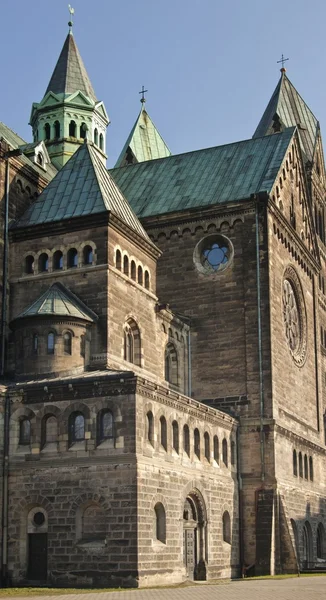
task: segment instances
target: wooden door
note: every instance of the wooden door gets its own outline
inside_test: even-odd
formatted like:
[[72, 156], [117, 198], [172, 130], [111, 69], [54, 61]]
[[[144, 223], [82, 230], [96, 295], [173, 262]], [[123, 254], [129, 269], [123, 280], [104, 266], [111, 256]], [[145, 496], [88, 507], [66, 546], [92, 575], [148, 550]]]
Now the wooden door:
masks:
[[35, 533], [29, 534], [29, 538], [28, 543], [29, 547], [28, 558], [28, 579], [35, 581], [46, 581], [47, 577], [47, 533]]
[[194, 579], [194, 573], [196, 564], [195, 557], [195, 532], [193, 528], [184, 528], [184, 550], [185, 564], [187, 572], [189, 579]]

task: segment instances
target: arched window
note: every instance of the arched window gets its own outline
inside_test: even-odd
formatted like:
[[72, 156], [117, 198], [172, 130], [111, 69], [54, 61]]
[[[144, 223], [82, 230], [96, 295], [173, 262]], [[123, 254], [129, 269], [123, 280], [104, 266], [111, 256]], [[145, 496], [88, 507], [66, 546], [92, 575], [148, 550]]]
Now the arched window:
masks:
[[95, 128], [94, 133], [94, 141], [95, 145], [99, 146], [98, 145], [98, 130], [99, 129]]
[[98, 435], [98, 441], [99, 443], [105, 440], [110, 439], [114, 439], [115, 435], [114, 428], [114, 422], [113, 415], [111, 411], [106, 409], [99, 412], [97, 419]]
[[63, 337], [64, 343], [64, 354], [69, 355], [73, 354], [72, 353], [72, 335], [70, 332], [66, 332]]
[[227, 510], [223, 514], [223, 541], [230, 544], [231, 542], [231, 527], [230, 516]]
[[233, 441], [231, 441], [231, 447], [230, 445], [231, 455], [231, 465], [235, 465], [235, 442]]
[[174, 420], [172, 424], [172, 442], [173, 448], [178, 454], [179, 452], [179, 429], [177, 421]]
[[82, 541], [86, 542], [103, 541], [105, 540], [107, 531], [107, 522], [105, 512], [103, 508], [98, 504], [93, 502], [86, 507], [82, 515], [81, 524], [81, 529]]
[[154, 420], [153, 413], [150, 411], [148, 411], [146, 416], [147, 420], [147, 441], [151, 443], [152, 446], [154, 446]]
[[308, 459], [306, 453], [304, 456], [304, 477], [307, 481], [308, 479]]
[[86, 123], [83, 122], [80, 126], [80, 138], [85, 139], [87, 134], [87, 127]]
[[59, 250], [57, 250], [53, 255], [53, 269], [58, 270], [64, 269], [63, 268], [63, 253]]
[[223, 463], [226, 465], [224, 466], [228, 466], [228, 446], [227, 441], [224, 437], [222, 444], [222, 449]]
[[166, 542], [166, 520], [165, 511], [164, 507], [162, 503], [157, 503], [154, 508], [154, 528], [156, 540], [157, 540], [165, 544]]
[[51, 135], [50, 131], [50, 127], [49, 123], [46, 123], [44, 126], [44, 132], [45, 140], [50, 140]]
[[296, 476], [298, 475], [297, 462], [297, 454], [295, 448], [293, 451], [293, 475]]
[[84, 415], [80, 412], [73, 412], [69, 417], [69, 423], [68, 421], [69, 429], [69, 440], [70, 444], [76, 442], [81, 441], [85, 439], [85, 422]]
[[71, 120], [69, 124], [69, 137], [76, 137], [76, 122], [73, 120]]
[[217, 436], [215, 434], [213, 441], [213, 445], [214, 459], [217, 464], [219, 464], [219, 441]]
[[172, 384], [176, 386], [178, 385], [178, 360], [176, 348], [172, 342], [169, 342], [166, 347], [165, 352], [165, 380]]
[[38, 353], [38, 336], [37, 334], [33, 334], [32, 341], [32, 351], [34, 355], [37, 355]]
[[325, 531], [324, 527], [322, 523], [319, 523], [317, 529], [317, 558], [320, 559], [324, 559], [325, 557]]
[[31, 438], [31, 424], [29, 419], [28, 418], [24, 418], [20, 421], [19, 426], [19, 444], [25, 445], [30, 444]]
[[310, 481], [313, 481], [314, 477], [313, 463], [313, 459], [310, 455], [309, 460], [309, 475]]
[[43, 166], [44, 162], [43, 154], [40, 151], [37, 155], [37, 163], [41, 166]]
[[90, 246], [88, 245], [84, 247], [83, 252], [83, 264], [85, 265], [89, 265], [93, 264], [93, 248]]
[[60, 123], [57, 119], [54, 123], [54, 136], [56, 139], [60, 138]]
[[139, 264], [138, 269], [138, 284], [143, 285], [143, 270], [141, 266]]
[[200, 434], [198, 429], [196, 428], [194, 431], [194, 453], [200, 460]]
[[68, 268], [76, 268], [78, 265], [78, 253], [76, 248], [71, 248], [68, 250], [67, 257], [67, 264]]
[[118, 248], [116, 251], [115, 260], [115, 265], [117, 269], [121, 271], [121, 252]]
[[34, 258], [32, 255], [28, 255], [25, 259], [25, 273], [28, 274], [33, 274], [34, 272]]
[[190, 456], [190, 435], [189, 428], [187, 424], [185, 424], [183, 430], [183, 448], [185, 453], [189, 456]]
[[47, 272], [49, 263], [48, 256], [46, 253], [42, 253], [39, 257], [38, 264], [38, 268], [39, 272]]
[[303, 478], [303, 465], [302, 454], [303, 453], [299, 452], [299, 477]]
[[53, 332], [49, 332], [47, 336], [47, 354], [54, 354], [55, 346], [55, 336]]
[[134, 261], [132, 259], [131, 264], [131, 277], [135, 282], [136, 280], [136, 265]]
[[150, 289], [150, 285], [149, 274], [147, 270], [145, 270], [145, 287], [148, 291]]
[[101, 150], [104, 151], [104, 140], [102, 132], [99, 137], [99, 145]]
[[47, 415], [42, 419], [41, 429], [41, 433], [42, 441], [41, 446], [44, 447], [49, 444], [57, 443], [58, 439], [58, 425], [56, 417], [52, 415]]
[[124, 327], [124, 359], [129, 362], [137, 365], [141, 367], [141, 345], [140, 332], [137, 324], [133, 319], [129, 319]]
[[167, 451], [167, 425], [166, 420], [164, 416], [161, 416], [160, 421], [160, 442], [163, 448]]
[[208, 433], [206, 432], [205, 431], [204, 438], [204, 442], [205, 458], [206, 458], [209, 463], [210, 461], [210, 438]]
[[129, 260], [127, 255], [124, 255], [123, 262], [123, 270], [124, 274], [129, 276]]

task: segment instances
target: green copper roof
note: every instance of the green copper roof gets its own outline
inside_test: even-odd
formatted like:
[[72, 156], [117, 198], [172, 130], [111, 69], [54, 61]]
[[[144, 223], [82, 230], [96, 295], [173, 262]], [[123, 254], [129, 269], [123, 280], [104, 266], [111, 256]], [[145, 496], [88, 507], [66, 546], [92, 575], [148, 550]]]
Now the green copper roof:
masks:
[[172, 155], [170, 151], [144, 107], [143, 106], [117, 161], [115, 167], [123, 166], [129, 162], [134, 163], [155, 159], [162, 158]]
[[54, 70], [45, 94], [51, 91], [56, 94], [70, 95], [78, 91], [83, 92], [87, 97], [96, 102], [96, 97], [85, 67], [74, 39], [73, 33], [69, 31], [57, 63]]
[[303, 152], [308, 160], [312, 160], [314, 153], [315, 145], [318, 132], [318, 121], [283, 71], [281, 77], [258, 126], [253, 137], [259, 137], [270, 134], [275, 132], [275, 127], [283, 129], [293, 126], [297, 126], [300, 143]]
[[[0, 122], [0, 139], [3, 138], [9, 145], [13, 149], [21, 147], [24, 153], [25, 148], [30, 146], [26, 141], [4, 124], [5, 123]], [[48, 163], [46, 170], [45, 170], [36, 163], [35, 163], [29, 158], [23, 154], [19, 159], [23, 164], [32, 169], [39, 175], [43, 177], [46, 181], [51, 181], [57, 172], [57, 170], [52, 163]]]
[[22, 227], [59, 221], [76, 217], [101, 213], [108, 211], [113, 213], [139, 234], [148, 240], [148, 236], [125, 198], [108, 172], [98, 152], [93, 144], [85, 142], [74, 154], [16, 224], [15, 227]]
[[238, 201], [248, 198], [253, 194], [263, 191], [270, 191], [289, 145], [295, 132], [295, 128], [289, 128], [282, 133], [188, 153], [132, 165], [111, 170], [112, 176], [139, 218]]
[[59, 283], [55, 283], [43, 294], [14, 319], [41, 316], [49, 316], [72, 317], [92, 322], [97, 321], [97, 315], [92, 311], [63, 285]]

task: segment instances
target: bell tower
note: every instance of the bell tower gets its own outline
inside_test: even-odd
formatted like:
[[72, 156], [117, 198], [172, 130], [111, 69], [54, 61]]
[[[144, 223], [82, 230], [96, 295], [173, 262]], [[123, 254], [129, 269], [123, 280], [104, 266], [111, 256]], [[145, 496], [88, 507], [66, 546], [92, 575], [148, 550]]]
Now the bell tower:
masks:
[[[75, 41], [72, 30], [73, 23], [69, 20], [69, 30], [60, 55], [43, 98], [40, 103], [33, 103], [30, 121], [33, 131], [33, 142], [44, 140], [50, 158], [57, 169], [61, 168], [84, 141], [86, 137], [94, 143], [104, 163], [106, 162], [106, 130], [110, 121], [103, 102], [98, 100], [96, 96]], [[69, 9], [72, 15], [73, 9]]]

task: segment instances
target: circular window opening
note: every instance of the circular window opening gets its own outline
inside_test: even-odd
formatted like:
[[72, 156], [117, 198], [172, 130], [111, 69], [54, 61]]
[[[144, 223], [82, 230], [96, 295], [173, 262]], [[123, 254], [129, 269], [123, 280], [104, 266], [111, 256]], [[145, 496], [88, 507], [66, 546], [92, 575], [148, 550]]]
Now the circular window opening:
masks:
[[40, 526], [44, 524], [45, 520], [45, 517], [43, 513], [41, 512], [36, 512], [33, 518], [34, 523], [36, 526]]
[[215, 234], [207, 236], [201, 240], [197, 245], [194, 252], [194, 262], [198, 271], [205, 274], [211, 274], [218, 273], [226, 269], [230, 264], [233, 257], [233, 247], [231, 241], [224, 236]]
[[307, 329], [305, 305], [303, 295], [299, 278], [296, 272], [292, 267], [288, 267], [284, 273], [282, 295], [282, 305], [284, 329], [285, 335], [289, 350], [294, 360], [298, 366], [302, 366], [305, 362], [307, 341]]

